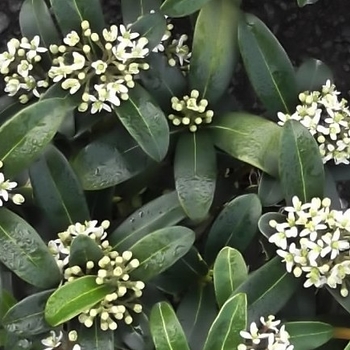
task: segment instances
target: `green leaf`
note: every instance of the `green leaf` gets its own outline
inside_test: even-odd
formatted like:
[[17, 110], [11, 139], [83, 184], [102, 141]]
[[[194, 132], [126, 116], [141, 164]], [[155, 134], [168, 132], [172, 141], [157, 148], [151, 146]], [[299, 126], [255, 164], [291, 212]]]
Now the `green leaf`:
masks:
[[20, 101], [16, 98], [6, 95], [0, 97], [0, 124], [1, 126], [4, 122], [23, 109], [23, 104], [19, 102]]
[[[241, 14], [239, 7], [231, 0], [218, 0], [207, 2], [200, 12], [197, 18], [193, 39], [191, 62], [189, 76], [190, 88], [199, 90], [201, 97], [206, 99], [212, 104], [218, 101], [230, 84], [234, 68], [236, 64], [238, 56], [237, 36], [238, 24], [238, 20]], [[193, 0], [189, 3], [193, 4], [197, 1]]]
[[48, 290], [33, 294], [23, 299], [12, 307], [6, 314], [3, 319], [2, 325], [8, 332], [25, 337], [43, 333], [49, 331], [52, 327], [44, 320], [44, 310], [47, 300], [54, 290]]
[[25, 281], [40, 288], [48, 288], [59, 283], [60, 279], [60, 271], [53, 257], [37, 232], [27, 222], [17, 215], [4, 208], [0, 208], [0, 261], [18, 276]]
[[63, 154], [56, 147], [50, 146], [41, 158], [30, 167], [30, 178], [36, 203], [41, 209], [50, 223], [51, 227], [58, 231], [66, 229], [69, 225], [84, 221], [89, 219], [89, 212], [84, 193], [76, 176]]
[[49, 10], [44, 0], [25, 0], [22, 5], [19, 15], [19, 21], [22, 35], [26, 37], [30, 40], [36, 35], [40, 35], [40, 46], [44, 46], [49, 49], [50, 44], [59, 43], [61, 39], [57, 29], [53, 21]]
[[0, 158], [4, 164], [4, 172], [9, 178], [23, 170], [35, 160], [54, 136], [63, 120], [67, 111], [71, 108], [68, 104], [66, 100], [56, 98], [54, 99], [49, 99], [35, 103], [23, 109], [5, 122], [0, 128]]
[[253, 15], [247, 13], [241, 20], [239, 24], [238, 35], [238, 39], [240, 50], [244, 65], [251, 83], [255, 91], [265, 106], [271, 114], [281, 111], [291, 114], [295, 105], [297, 94], [296, 80], [294, 70], [291, 62], [288, 56], [276, 38], [263, 22]]
[[283, 129], [274, 123], [261, 117], [246, 113], [240, 112], [232, 112], [221, 116], [214, 120], [213, 124], [209, 127], [212, 133], [212, 139], [215, 145], [236, 158], [258, 168], [272, 176], [276, 177], [278, 174], [278, 154], [281, 130]]
[[298, 286], [298, 282], [293, 275], [287, 272], [284, 265], [280, 262], [280, 257], [275, 257], [257, 270], [250, 274], [247, 280], [236, 289], [234, 293], [246, 293], [248, 301], [248, 315], [249, 323], [253, 321], [258, 321], [261, 315], [276, 314], [285, 304], [293, 294]]
[[217, 315], [217, 308], [213, 286], [211, 283], [206, 285], [202, 284], [198, 284], [189, 289], [188, 293], [182, 298], [177, 310], [177, 315], [188, 340], [191, 350], [203, 350], [203, 346], [210, 327], [212, 323]]
[[113, 130], [93, 141], [80, 150], [76, 156], [72, 159], [71, 164], [85, 190], [99, 190], [110, 187], [130, 179], [145, 170], [150, 162], [149, 159], [132, 138], [123, 130]]
[[329, 67], [324, 63], [318, 59], [310, 58], [302, 63], [302, 65], [298, 69], [296, 73], [296, 78], [298, 87], [298, 91], [302, 92], [305, 91], [310, 91], [321, 90], [323, 84], [325, 84], [328, 79], [333, 80], [333, 74]]
[[293, 196], [298, 196], [303, 203], [308, 202], [314, 197], [323, 197], [324, 183], [324, 169], [318, 146], [315, 140], [308, 130], [298, 121], [290, 120], [285, 123], [281, 136], [279, 164], [280, 179], [282, 187], [284, 191], [287, 202], [289, 202]]
[[209, 331], [203, 350], [229, 350], [236, 349], [238, 345], [242, 342], [242, 339], [239, 332], [246, 328], [247, 320], [247, 298], [245, 294], [241, 293], [229, 298], [224, 304], [220, 310]]
[[328, 287], [330, 286], [326, 286], [326, 287], [328, 291], [339, 304], [349, 313], [350, 313], [350, 295], [343, 297], [340, 293], [340, 287], [334, 288], [335, 289]]
[[350, 341], [344, 349], [345, 350], [350, 350]]
[[225, 206], [214, 222], [209, 232], [205, 249], [205, 257], [207, 262], [211, 263], [215, 260], [216, 256], [221, 249], [226, 246], [230, 246], [242, 251], [246, 249], [257, 231], [257, 227], [258, 221], [261, 215], [261, 204], [259, 198], [254, 194], [248, 194], [237, 197], [227, 204]]
[[121, 0], [121, 8], [122, 12], [123, 22], [126, 25], [130, 24], [136, 21], [140, 17], [150, 13], [151, 10], [157, 11], [160, 7], [161, 3], [161, 0]]
[[260, 181], [258, 191], [258, 195], [260, 199], [262, 204], [265, 208], [267, 206], [271, 206], [275, 205], [280, 202], [284, 199], [284, 196], [282, 188], [280, 183], [278, 179], [272, 177], [266, 173], [263, 173]]
[[152, 336], [156, 350], [189, 350], [189, 348], [185, 335], [181, 326], [172, 307], [169, 303], [165, 302], [161, 302], [154, 305], [151, 312], [150, 317], [150, 328]]
[[14, 296], [4, 288], [1, 288], [0, 293], [0, 322], [2, 322], [4, 316], [11, 307], [16, 304], [17, 301], [16, 300]]
[[161, 11], [167, 16], [176, 18], [177, 17], [184, 17], [189, 15], [197, 11], [203, 7], [209, 0], [190, 0], [192, 1], [184, 0], [165, 0], [162, 5], [161, 7]]
[[110, 330], [105, 331], [101, 330], [99, 322], [94, 322], [91, 328], [87, 328], [83, 324], [78, 332], [79, 338], [78, 342], [82, 349], [87, 350], [114, 350], [114, 332]]
[[213, 269], [213, 275], [216, 298], [217, 302], [220, 307], [227, 301], [232, 294], [235, 289], [243, 282], [247, 279], [248, 275], [248, 270], [243, 257], [239, 251], [235, 249], [228, 247], [224, 247], [219, 253], [215, 261]]
[[299, 7], [303, 7], [307, 5], [313, 4], [319, 1], [317, 0], [297, 0], [298, 5]]
[[79, 34], [81, 33], [81, 22], [84, 20], [89, 20], [91, 31], [101, 33], [105, 26], [104, 18], [100, 2], [99, 0], [50, 0], [53, 12], [64, 36], [74, 30]]
[[296, 322], [289, 322], [285, 323], [286, 331], [291, 335], [289, 340], [294, 346], [294, 350], [310, 350], [318, 348], [322, 345], [328, 342], [333, 336], [333, 327], [326, 323], [314, 321], [300, 321]]
[[138, 241], [130, 248], [130, 250], [140, 263], [139, 267], [131, 272], [131, 276], [136, 279], [140, 279], [146, 281], [159, 274], [175, 263], [179, 259], [189, 251], [195, 239], [195, 233], [191, 230], [185, 227], [175, 226], [158, 230], [149, 234]]
[[107, 237], [114, 250], [124, 251], [130, 249], [131, 246], [148, 234], [159, 229], [176, 224], [186, 217], [178, 200], [177, 194], [174, 191], [161, 196], [146, 204], [130, 216], [114, 231]]
[[188, 217], [195, 221], [201, 221], [206, 217], [213, 201], [216, 183], [216, 157], [215, 150], [210, 139], [206, 133], [185, 133], [179, 137], [177, 145], [174, 164], [174, 173], [176, 189], [178, 194], [179, 200]]
[[103, 257], [103, 253], [101, 249], [89, 236], [85, 235], [79, 235], [74, 238], [71, 244], [69, 258], [69, 265], [72, 266], [78, 265], [82, 267], [86, 267], [86, 262], [91, 261], [96, 263]]
[[129, 91], [129, 99], [114, 109], [123, 125], [127, 129], [131, 136], [135, 139], [146, 154], [159, 163], [164, 158], [168, 150], [169, 142], [169, 129], [167, 120], [163, 112], [155, 102], [149, 93], [139, 85], [136, 85], [133, 89]]
[[45, 319], [53, 327], [68, 321], [77, 316], [83, 311], [92, 307], [115, 289], [113, 286], [105, 285], [97, 285], [95, 281], [96, 276], [90, 276], [88, 275], [69, 282], [58, 288], [49, 298], [46, 304], [45, 311]]

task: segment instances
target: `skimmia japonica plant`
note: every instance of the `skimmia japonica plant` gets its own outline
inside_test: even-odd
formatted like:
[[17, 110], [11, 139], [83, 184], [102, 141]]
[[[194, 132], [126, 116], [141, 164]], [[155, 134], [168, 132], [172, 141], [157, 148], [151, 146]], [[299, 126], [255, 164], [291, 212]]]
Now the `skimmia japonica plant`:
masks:
[[[258, 17], [248, 13], [240, 0], [120, 0], [113, 2], [117, 15], [111, 20], [99, 0], [24, 0], [19, 15], [21, 36], [10, 39], [0, 57], [0, 71], [4, 88], [0, 102], [0, 348], [7, 350], [33, 349], [96, 350], [274, 350], [349, 349], [350, 214], [347, 186], [350, 176], [350, 111], [346, 95], [337, 88], [330, 69], [315, 56], [295, 67], [274, 34]], [[300, 10], [315, 0], [297, 0]], [[250, 85], [239, 83], [244, 74]], [[243, 97], [252, 95], [258, 103]]]

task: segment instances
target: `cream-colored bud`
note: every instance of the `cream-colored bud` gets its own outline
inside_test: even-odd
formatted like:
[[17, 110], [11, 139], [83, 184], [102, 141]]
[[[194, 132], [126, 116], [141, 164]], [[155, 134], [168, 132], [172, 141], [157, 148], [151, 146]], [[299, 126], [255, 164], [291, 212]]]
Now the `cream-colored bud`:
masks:
[[129, 99], [129, 95], [126, 93], [122, 93], [120, 96], [121, 99], [125, 101]]
[[186, 117], [183, 117], [182, 120], [182, 124], [187, 125], [189, 125], [191, 121], [190, 118]]
[[82, 103], [78, 106], [78, 110], [79, 112], [83, 112], [87, 111], [88, 107], [88, 103], [84, 102]]
[[41, 61], [42, 57], [41, 59], [41, 56], [37, 55], [34, 57], [34, 60], [36, 63]]
[[99, 41], [99, 35], [96, 33], [92, 33], [91, 36], [91, 40], [95, 42]]
[[168, 60], [168, 64], [173, 67], [177, 64], [176, 63], [175, 59], [171, 58]]
[[330, 199], [326, 197], [326, 199], [325, 197], [322, 201], [322, 206], [326, 208], [326, 207], [330, 207], [331, 203], [331, 200]]
[[199, 97], [199, 91], [195, 89], [193, 91], [192, 89], [190, 96], [191, 94], [191, 97], [196, 99], [197, 98]]
[[114, 261], [115, 261], [116, 264], [123, 264], [124, 260], [121, 256], [117, 256]]
[[112, 50], [112, 46], [113, 47], [111, 43], [109, 43], [109, 42], [105, 44], [105, 49], [108, 51]]
[[91, 52], [91, 47], [88, 45], [84, 45], [83, 48], [83, 52], [86, 53], [86, 54]]
[[130, 324], [133, 322], [133, 318], [129, 315], [125, 317], [124, 320], [125, 324], [129, 325]]
[[12, 199], [13, 203], [17, 205], [22, 205], [20, 204], [24, 203], [25, 199], [23, 196], [24, 195], [18, 194], [14, 194], [12, 197]]
[[109, 247], [109, 241], [108, 240], [104, 240], [101, 244], [102, 248], [104, 248], [105, 249]]
[[69, 341], [73, 342], [77, 341], [78, 337], [78, 335], [76, 330], [72, 330], [68, 333], [68, 337]]
[[81, 22], [81, 28], [84, 30], [88, 29], [89, 27], [90, 29], [90, 25], [88, 21], [86, 20], [85, 20]]
[[144, 289], [145, 287], [145, 283], [142, 281], [136, 281], [135, 284], [135, 288], [139, 289], [140, 290]]
[[55, 44], [51, 44], [49, 47], [50, 52], [53, 54], [57, 54], [58, 52], [58, 46]]
[[122, 254], [122, 256], [124, 260], [125, 261], [129, 261], [132, 257], [132, 252], [130, 251], [124, 251]]
[[134, 304], [133, 309], [134, 312], [137, 313], [141, 313], [142, 311], [142, 305], [140, 304]]
[[101, 320], [100, 325], [101, 330], [106, 331], [108, 330], [109, 326], [108, 322], [105, 322]]
[[115, 313], [114, 316], [117, 320], [122, 320], [124, 318], [124, 314], [119, 312], [120, 313]]
[[67, 46], [61, 45], [58, 47], [59, 52], [61, 53], [65, 53], [67, 48], [65, 47]]
[[94, 318], [95, 317], [97, 316], [98, 312], [98, 310], [94, 308], [93, 308], [89, 310], [89, 315]]
[[131, 89], [134, 88], [135, 84], [134, 81], [127, 81], [126, 83], [127, 87]]
[[343, 284], [340, 290], [340, 293], [342, 297], [346, 298], [348, 296], [349, 292], [346, 286], [344, 285]]
[[82, 272], [81, 268], [78, 266], [73, 266], [71, 269], [72, 273], [76, 275], [77, 275]]
[[100, 277], [96, 277], [95, 281], [96, 283], [96, 284], [100, 285], [104, 284], [104, 279]]
[[23, 94], [19, 96], [19, 99], [20, 103], [24, 104], [28, 102], [29, 100], [29, 99], [28, 95], [24, 94]]
[[115, 260], [116, 257], [120, 255], [119, 254], [117, 251], [111, 251], [109, 254], [110, 258], [114, 260]]
[[105, 256], [99, 260], [98, 265], [102, 268], [106, 267], [109, 263], [110, 265], [110, 258], [107, 256]]
[[117, 299], [118, 299], [118, 297], [117, 293], [114, 293], [106, 295], [105, 299], [107, 302], [111, 302]]
[[306, 105], [307, 104], [311, 104], [313, 101], [313, 96], [312, 95], [308, 95], [305, 100]]
[[141, 297], [142, 295], [142, 291], [140, 290], [135, 290], [134, 292], [134, 296], [137, 298]]
[[107, 76], [103, 74], [103, 75], [100, 76], [100, 81], [102, 82], [106, 82], [107, 80]]
[[298, 97], [301, 102], [305, 102], [306, 96], [307, 95], [303, 92], [299, 94]]
[[140, 263], [138, 259], [134, 259], [130, 261], [129, 266], [133, 268], [135, 268], [139, 267]]
[[91, 33], [91, 29], [87, 29], [83, 32], [84, 36], [89, 37], [90, 36], [92, 32]]
[[181, 124], [181, 120], [178, 118], [174, 118], [174, 120], [172, 121], [175, 126], [179, 126]]
[[93, 324], [93, 320], [91, 318], [87, 318], [84, 323], [84, 325], [88, 328], [92, 327]]
[[196, 123], [194, 124], [200, 125], [203, 121], [201, 117], [196, 117], [198, 118], [195, 118], [194, 122]]
[[123, 269], [119, 266], [117, 266], [113, 271], [113, 275], [117, 277], [121, 276], [123, 273]]
[[130, 276], [129, 275], [125, 273], [122, 277], [123, 282], [124, 281], [128, 281]]
[[117, 328], [117, 323], [113, 321], [109, 322], [109, 329], [112, 330], [116, 330]]
[[100, 316], [102, 320], [107, 321], [105, 320], [109, 319], [109, 313], [105, 311], [104, 310], [101, 314], [101, 316]]
[[106, 220], [102, 221], [101, 225], [104, 229], [108, 229], [110, 226], [110, 221], [109, 220]]
[[17, 51], [17, 55], [21, 57], [25, 56], [25, 50], [24, 49], [20, 49]]
[[98, 270], [98, 277], [103, 278], [107, 277], [108, 273], [107, 270], [103, 269], [99, 269], [101, 270]]
[[85, 72], [80, 72], [78, 75], [78, 79], [80, 80], [84, 80], [86, 77], [86, 76]]
[[208, 118], [212, 118], [214, 116], [214, 112], [211, 110], [207, 110], [209, 111], [205, 111], [207, 112], [205, 113]]
[[126, 311], [126, 307], [123, 305], [118, 305], [118, 309], [120, 313], [124, 314]]
[[127, 292], [127, 291], [126, 287], [122, 286], [120, 286], [117, 291], [118, 296], [120, 297], [124, 296]]

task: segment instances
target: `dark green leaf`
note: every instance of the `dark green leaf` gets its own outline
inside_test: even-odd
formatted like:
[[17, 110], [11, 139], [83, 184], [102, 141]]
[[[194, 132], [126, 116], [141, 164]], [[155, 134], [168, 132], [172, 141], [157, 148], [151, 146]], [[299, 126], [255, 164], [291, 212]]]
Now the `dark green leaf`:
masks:
[[236, 349], [238, 345], [243, 341], [240, 335], [240, 331], [246, 328], [247, 320], [247, 298], [244, 293], [240, 293], [229, 298], [224, 304], [220, 310], [209, 331], [203, 350], [229, 350]]
[[23, 109], [5, 122], [0, 128], [0, 158], [4, 164], [4, 171], [7, 176], [12, 176], [23, 170], [34, 161], [54, 136], [63, 120], [67, 111], [71, 108], [68, 104], [67, 100], [55, 98], [35, 103]]
[[239, 251], [235, 249], [228, 247], [224, 247], [219, 253], [215, 261], [213, 269], [213, 275], [216, 298], [217, 302], [220, 307], [227, 301], [232, 294], [235, 289], [243, 282], [247, 279], [248, 275], [248, 270], [243, 257]]
[[73, 30], [75, 30], [79, 35], [81, 31], [81, 22], [84, 20], [88, 20], [90, 24], [91, 29], [95, 32], [102, 33], [102, 31], [105, 27], [103, 14], [100, 2], [99, 0], [50, 0], [54, 14], [64, 36]]
[[131, 272], [131, 276], [134, 278], [146, 281], [159, 274], [175, 263], [179, 259], [189, 251], [195, 239], [195, 233], [191, 230], [185, 227], [177, 226], [164, 228], [151, 233], [136, 242], [130, 249], [134, 256], [139, 260], [140, 264], [138, 268]]
[[84, 268], [88, 261], [92, 261], [96, 263], [103, 257], [103, 253], [101, 249], [89, 236], [85, 235], [77, 235], [72, 242], [70, 249], [69, 260], [69, 265], [72, 266], [78, 265]]
[[343, 209], [342, 208], [341, 201], [336, 182], [334, 179], [330, 170], [328, 167], [324, 167], [325, 175], [325, 179], [324, 186], [325, 184], [324, 193], [324, 197], [330, 198], [332, 203], [331, 205], [332, 209], [339, 210]]
[[168, 150], [169, 142], [169, 129], [167, 120], [163, 112], [155, 102], [149, 93], [137, 84], [133, 89], [129, 91], [129, 99], [123, 102], [120, 106], [115, 108], [115, 111], [124, 126], [133, 138], [137, 141], [140, 146], [150, 157], [159, 162], [164, 158]]
[[311, 91], [320, 90], [325, 83], [328, 79], [333, 80], [333, 76], [332, 72], [329, 67], [320, 60], [311, 58], [303, 62], [303, 63], [298, 69], [296, 74], [296, 78], [298, 87], [298, 91], [302, 92], [305, 91]]
[[327, 289], [328, 291], [339, 304], [349, 313], [350, 313], [350, 295], [343, 297], [340, 293], [340, 287], [334, 288], [334, 289], [327, 286]]
[[127, 250], [134, 244], [149, 233], [162, 228], [176, 224], [186, 217], [178, 200], [176, 192], [170, 192], [146, 204], [130, 216], [114, 231], [109, 235], [108, 240], [115, 250], [119, 250], [122, 251]]
[[42, 157], [30, 167], [30, 178], [33, 189], [35, 201], [44, 213], [50, 223], [51, 227], [58, 231], [65, 230], [68, 226], [77, 222], [82, 222], [89, 219], [89, 212], [83, 191], [77, 178], [63, 154], [57, 148], [50, 146]]
[[284, 264], [280, 262], [280, 257], [276, 257], [261, 267], [250, 275], [247, 280], [236, 289], [234, 293], [246, 293], [248, 300], [248, 323], [259, 320], [262, 315], [276, 314], [285, 304], [293, 294], [298, 286], [298, 282], [294, 276], [286, 271]]
[[[230, 84], [234, 68], [237, 61], [238, 53], [237, 38], [238, 20], [241, 14], [239, 7], [231, 0], [217, 0], [207, 2], [200, 12], [197, 18], [193, 39], [191, 62], [189, 76], [190, 88], [199, 90], [201, 97], [206, 99], [212, 104], [218, 101]], [[191, 0], [191, 5], [195, 2]]]
[[297, 97], [297, 91], [296, 80], [294, 70], [288, 56], [276, 38], [263, 22], [253, 15], [247, 13], [239, 23], [238, 36], [239, 45], [244, 65], [251, 83], [257, 94], [272, 115], [278, 111], [292, 113]]
[[184, 0], [165, 0], [162, 5], [161, 8], [162, 12], [166, 15], [172, 17], [183, 17], [191, 14], [197, 11], [205, 5], [208, 1], [209, 0], [190, 0], [192, 1]]
[[7, 120], [17, 113], [22, 109], [23, 109], [23, 104], [19, 102], [16, 98], [8, 96], [9, 95], [5, 95], [0, 97], [0, 125], [1, 125]]
[[149, 163], [149, 159], [132, 138], [127, 133], [122, 130], [115, 130], [103, 135], [84, 147], [71, 162], [71, 164], [81, 182], [82, 185], [85, 190], [98, 190], [110, 187], [125, 181], [135, 176], [144, 170]]
[[217, 254], [223, 247], [228, 246], [234, 247], [240, 251], [244, 251], [247, 247], [256, 233], [258, 221], [261, 215], [261, 204], [259, 198], [254, 194], [248, 194], [237, 197], [227, 204], [216, 219], [208, 234], [208, 238], [206, 244], [205, 255], [207, 263], [212, 263], [215, 259]]
[[25, 337], [43, 333], [50, 330], [51, 326], [44, 320], [44, 310], [47, 300], [54, 290], [45, 291], [30, 295], [13, 306], [4, 317], [2, 324], [7, 331]]
[[211, 283], [206, 285], [202, 284], [198, 284], [191, 288], [181, 301], [177, 309], [177, 315], [188, 340], [191, 350], [203, 350], [203, 346], [210, 327], [212, 323], [217, 315], [217, 309], [213, 287]]
[[232, 156], [242, 161], [252, 165], [275, 177], [278, 175], [278, 155], [280, 136], [282, 129], [274, 123], [261, 117], [241, 112], [228, 113], [216, 119], [210, 127], [212, 134], [214, 144]]
[[184, 133], [178, 140], [175, 157], [174, 168], [175, 183], [180, 203], [188, 216], [195, 221], [202, 221], [207, 215], [212, 203], [215, 191], [216, 179], [216, 157], [215, 150], [211, 142], [206, 133]]
[[299, 121], [290, 120], [285, 123], [282, 132], [280, 146], [279, 169], [281, 184], [284, 191], [287, 202], [289, 202], [293, 196], [298, 196], [303, 203], [308, 202], [314, 197], [323, 197], [324, 183], [324, 171], [323, 164], [316, 141], [310, 133]]
[[319, 0], [297, 0], [298, 6], [301, 7], [312, 4], [316, 3]]
[[281, 185], [278, 179], [272, 177], [266, 173], [263, 173], [260, 181], [258, 191], [258, 195], [260, 199], [263, 206], [271, 206], [275, 205], [283, 200], [284, 198], [283, 189], [282, 191]]
[[16, 300], [12, 294], [6, 290], [2, 288], [1, 287], [0, 294], [0, 321], [1, 323], [4, 316], [11, 307], [16, 304], [17, 301]]
[[60, 279], [60, 272], [56, 263], [53, 257], [37, 232], [23, 219], [5, 208], [0, 208], [0, 261], [17, 275], [25, 281], [40, 288], [47, 288], [59, 283]]
[[150, 327], [152, 336], [156, 350], [189, 350], [189, 348], [185, 335], [173, 309], [169, 303], [165, 302], [161, 302], [154, 305], [151, 312], [150, 317]]
[[106, 295], [110, 293], [115, 289], [113, 286], [105, 285], [97, 285], [95, 281], [96, 276], [91, 276], [87, 276], [81, 277], [58, 288], [49, 298], [46, 304], [45, 311], [45, 320], [52, 326], [57, 326], [79, 315], [83, 311], [90, 308], [103, 299]]
[[326, 323], [314, 321], [300, 321], [296, 322], [291, 322], [285, 323], [286, 331], [291, 335], [289, 340], [294, 346], [294, 350], [310, 350], [315, 349], [319, 347], [329, 341], [333, 336], [333, 327]]
[[82, 325], [78, 333], [79, 335], [78, 342], [83, 350], [114, 350], [114, 332], [110, 330], [105, 331], [101, 330], [99, 322], [95, 322], [91, 328], [88, 328]]
[[161, 3], [161, 0], [121, 0], [121, 7], [123, 19], [124, 24], [127, 25], [132, 23], [136, 21], [140, 17], [149, 14], [151, 10], [157, 11], [160, 7]]

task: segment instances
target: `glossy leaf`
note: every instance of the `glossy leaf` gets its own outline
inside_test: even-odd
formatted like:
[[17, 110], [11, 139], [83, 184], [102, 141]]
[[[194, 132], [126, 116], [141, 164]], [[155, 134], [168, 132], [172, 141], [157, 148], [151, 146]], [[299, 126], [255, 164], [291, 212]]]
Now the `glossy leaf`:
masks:
[[149, 162], [148, 158], [132, 138], [127, 134], [121, 130], [115, 130], [103, 135], [90, 143], [80, 150], [78, 154], [72, 159], [71, 164], [79, 178], [82, 185], [85, 190], [98, 190], [110, 187], [123, 182], [135, 176], [147, 168]]
[[156, 350], [190, 350], [183, 330], [179, 322], [173, 309], [169, 303], [165, 302], [161, 302], [154, 305], [151, 312], [150, 317], [150, 328], [153, 340]]
[[328, 79], [333, 80], [333, 73], [327, 65], [321, 61], [317, 59], [312, 58], [303, 62], [303, 63], [298, 69], [296, 73], [297, 84], [298, 86], [298, 91], [302, 92], [305, 91], [310, 91], [321, 90], [323, 84], [325, 84]]
[[177, 143], [174, 165], [175, 186], [178, 194], [179, 200], [185, 212], [192, 220], [197, 221], [203, 220], [207, 215], [212, 203], [214, 197], [216, 182], [216, 157], [215, 150], [208, 135], [204, 133], [186, 133], [181, 135]]
[[280, 202], [284, 199], [284, 196], [282, 188], [280, 183], [278, 179], [272, 177], [266, 173], [263, 173], [260, 181], [258, 191], [258, 195], [260, 199], [262, 204], [265, 208], [267, 206], [271, 206], [275, 205]]
[[148, 234], [165, 227], [174, 225], [181, 221], [186, 216], [178, 200], [176, 192], [171, 192], [161, 196], [146, 204], [137, 211], [131, 215], [114, 231], [108, 236], [108, 240], [115, 250], [119, 250], [122, 251], [130, 249], [131, 246]]
[[75, 30], [80, 36], [81, 30], [81, 23], [84, 19], [89, 21], [91, 30], [95, 32], [102, 33], [102, 31], [105, 27], [103, 14], [100, 2], [99, 0], [50, 0], [52, 6], [53, 12], [56, 18], [62, 32], [64, 36], [73, 30]]
[[324, 189], [324, 197], [330, 198], [331, 200], [331, 208], [337, 210], [342, 210], [342, 204], [336, 181], [335, 180], [329, 168], [325, 166], [324, 170], [325, 174]]
[[103, 257], [103, 253], [101, 249], [89, 236], [85, 235], [79, 235], [74, 238], [71, 244], [69, 258], [69, 265], [72, 266], [78, 265], [82, 267], [86, 267], [86, 262], [91, 261], [96, 263]]
[[151, 10], [157, 11], [160, 7], [161, 3], [161, 0], [132, 0], [134, 1], [126, 0], [121, 0], [121, 6], [123, 21], [125, 25], [127, 25], [134, 22], [140, 17], [150, 13]]
[[321, 322], [313, 321], [299, 321], [297, 322], [289, 322], [285, 323], [286, 329], [290, 336], [289, 340], [294, 346], [294, 350], [310, 350], [318, 348], [322, 345], [328, 342], [333, 336], [333, 327], [329, 324]]
[[60, 272], [53, 257], [37, 232], [27, 222], [17, 215], [4, 208], [0, 208], [0, 261], [18, 276], [25, 281], [35, 286], [42, 288], [48, 288], [60, 282]]
[[281, 309], [293, 294], [298, 286], [298, 282], [294, 276], [286, 271], [285, 266], [281, 261], [281, 257], [275, 257], [257, 270], [249, 275], [248, 279], [244, 282], [235, 290], [235, 294], [240, 293], [246, 293], [248, 301], [248, 324], [253, 321], [258, 321], [261, 315], [274, 315]]
[[227, 301], [232, 294], [235, 289], [243, 282], [247, 279], [248, 275], [248, 270], [243, 257], [239, 251], [235, 249], [228, 247], [224, 247], [219, 253], [215, 261], [213, 269], [213, 275], [216, 298], [217, 302], [220, 307]]
[[[16, 304], [17, 301], [16, 300], [12, 294], [5, 289], [3, 288], [1, 288], [0, 293], [0, 321], [1, 323], [4, 316], [11, 307]], [[2, 284], [1, 281], [0, 284]]]
[[149, 234], [138, 241], [130, 248], [130, 250], [140, 263], [139, 267], [131, 272], [131, 276], [136, 279], [141, 278], [144, 282], [159, 274], [175, 263], [179, 259], [189, 251], [195, 239], [195, 235], [193, 231], [185, 227], [175, 226], [158, 230]]
[[241, 293], [229, 298], [224, 304], [220, 310], [209, 331], [203, 350], [227, 350], [236, 349], [238, 345], [242, 342], [242, 339], [239, 332], [246, 328], [247, 320], [247, 299], [245, 294]]
[[71, 108], [64, 99], [56, 98], [38, 102], [24, 108], [0, 126], [0, 159], [4, 164], [4, 171], [7, 176], [12, 176], [23, 170], [33, 162], [39, 155], [54, 136], [63, 120], [67, 111]]
[[328, 286], [326, 287], [328, 291], [339, 304], [349, 313], [350, 313], [350, 295], [343, 297], [340, 293], [340, 287], [335, 288], [331, 288]]
[[279, 168], [281, 185], [284, 191], [286, 200], [289, 202], [293, 196], [298, 196], [303, 203], [308, 202], [314, 197], [323, 197], [324, 181], [324, 171], [323, 164], [316, 141], [310, 133], [299, 121], [290, 120], [285, 123], [282, 132], [280, 146]]
[[13, 97], [7, 96], [9, 95], [5, 95], [0, 97], [0, 124], [1, 126], [4, 122], [23, 109], [23, 104]]
[[105, 331], [101, 330], [99, 322], [94, 322], [91, 328], [87, 328], [83, 324], [78, 332], [79, 338], [78, 342], [82, 349], [87, 350], [114, 350], [114, 332], [110, 330]]
[[247, 13], [241, 20], [239, 24], [238, 35], [238, 39], [240, 50], [244, 65], [250, 81], [255, 91], [267, 109], [273, 114], [280, 111], [292, 114], [295, 105], [297, 94], [296, 80], [294, 70], [290, 60], [288, 56], [276, 38], [263, 22], [253, 15]]
[[52, 326], [56, 326], [70, 320], [81, 313], [83, 311], [93, 306], [114, 290], [114, 286], [104, 285], [97, 285], [95, 281], [96, 276], [87, 275], [65, 284], [57, 289], [49, 298], [46, 304], [45, 311], [45, 320]]
[[169, 129], [167, 120], [163, 112], [155, 102], [149, 93], [137, 84], [133, 89], [129, 91], [129, 99], [123, 102], [120, 106], [115, 108], [115, 111], [124, 126], [144, 151], [147, 154], [153, 159], [159, 162], [164, 158], [168, 150], [169, 142]]
[[228, 246], [234, 247], [240, 251], [244, 251], [247, 247], [256, 233], [258, 221], [262, 210], [259, 198], [254, 194], [247, 194], [235, 198], [225, 206], [214, 222], [209, 232], [206, 244], [205, 253], [206, 262], [210, 263], [215, 260], [216, 256], [223, 247]]
[[44, 155], [30, 167], [30, 177], [36, 203], [41, 209], [50, 223], [51, 227], [58, 231], [65, 230], [68, 226], [77, 222], [82, 222], [89, 219], [89, 212], [84, 194], [80, 184], [75, 174], [63, 154], [56, 148], [52, 146], [46, 150]]
[[212, 284], [198, 284], [193, 286], [182, 299], [177, 309], [177, 315], [188, 340], [191, 350], [203, 350], [203, 346], [212, 323], [217, 315], [217, 309], [214, 291]]
[[45, 305], [50, 295], [52, 294], [53, 290], [48, 290], [33, 294], [23, 299], [12, 307], [7, 313], [3, 319], [2, 325], [8, 332], [25, 337], [43, 333], [49, 331], [52, 327], [44, 320], [44, 311]]
[[[191, 62], [189, 75], [190, 89], [195, 89], [199, 90], [201, 97], [206, 99], [212, 104], [218, 101], [228, 87], [231, 81], [233, 72], [238, 56], [237, 34], [238, 26], [238, 21], [241, 14], [240, 9], [233, 0], [217, 0], [207, 2], [202, 8], [197, 18], [193, 38]], [[189, 2], [191, 6], [199, 2], [194, 0]]]
[[192, 1], [184, 0], [165, 0], [161, 6], [161, 10], [165, 15], [176, 18], [177, 17], [182, 17], [187, 16], [197, 11], [203, 7], [208, 1], [209, 0], [190, 0]]
[[216, 119], [210, 127], [214, 144], [232, 156], [240, 160], [258, 168], [272, 176], [276, 177], [278, 174], [278, 155], [280, 136], [282, 129], [274, 123], [261, 117], [246, 113], [240, 112], [232, 112], [223, 115]]
[[300, 7], [304, 7], [304, 6], [316, 3], [319, 0], [297, 0], [298, 6]]

